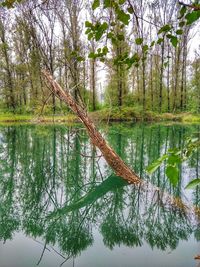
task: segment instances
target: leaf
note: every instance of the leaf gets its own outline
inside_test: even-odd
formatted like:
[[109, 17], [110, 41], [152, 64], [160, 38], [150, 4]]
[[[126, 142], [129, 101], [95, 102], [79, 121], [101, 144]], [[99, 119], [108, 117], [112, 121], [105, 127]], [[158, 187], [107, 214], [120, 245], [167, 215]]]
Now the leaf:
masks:
[[164, 67], [166, 68], [169, 64], [169, 62], [164, 62]]
[[85, 60], [85, 58], [81, 56], [78, 56], [77, 59], [78, 62], [81, 62]]
[[170, 26], [172, 25], [167, 24], [160, 28], [159, 32], [158, 30], [158, 34], [160, 34], [164, 32], [166, 33], [166, 32], [170, 31], [172, 27]]
[[177, 47], [178, 42], [178, 38], [176, 36], [172, 36], [170, 39], [170, 41], [174, 47]]
[[102, 50], [103, 54], [106, 55], [109, 51], [107, 46], [104, 46]]
[[176, 32], [177, 35], [182, 35], [183, 34], [183, 30], [182, 29], [178, 29]]
[[181, 163], [181, 159], [179, 155], [172, 154], [168, 156], [168, 161], [167, 159], [168, 164], [172, 165], [176, 164]]
[[101, 29], [105, 31], [105, 29], [106, 31], [108, 27], [108, 23], [104, 22], [101, 26]]
[[178, 19], [181, 19], [185, 14], [187, 10], [186, 6], [183, 6], [180, 10], [180, 18]]
[[168, 156], [166, 154], [164, 155], [158, 159], [156, 160], [146, 168], [146, 171], [150, 174], [151, 174], [157, 170], [163, 162], [166, 158], [167, 159]]
[[155, 45], [155, 41], [152, 41], [150, 45], [150, 47], [153, 47]]
[[157, 42], [157, 44], [161, 44], [163, 42], [163, 38], [159, 38]]
[[89, 53], [88, 57], [94, 59], [96, 58], [96, 54], [94, 52], [90, 52], [92, 53]]
[[92, 23], [88, 21], [85, 21], [85, 27], [87, 27], [87, 28], [92, 26]]
[[93, 11], [94, 10], [100, 6], [100, 0], [94, 0], [92, 6]]
[[177, 168], [177, 167], [170, 165], [168, 165], [166, 169], [166, 174], [172, 185], [175, 186], [177, 185], [179, 178], [179, 172]]
[[125, 0], [119, 0], [119, 4], [122, 5], [127, 1]]
[[134, 12], [133, 7], [128, 7], [127, 10], [130, 14], [133, 14]]
[[105, 22], [102, 24], [96, 24], [95, 29], [96, 30], [95, 35], [95, 40], [98, 41], [100, 40], [104, 33], [107, 29], [108, 28], [108, 24]]
[[185, 188], [186, 189], [192, 189], [196, 187], [196, 186], [200, 184], [200, 180], [198, 177], [197, 179], [193, 179], [193, 180], [189, 182]]
[[146, 53], [148, 50], [148, 45], [144, 45], [142, 48], [143, 53]]
[[[91, 29], [89, 27], [85, 32], [85, 34], [89, 34], [91, 31]], [[93, 35], [93, 34], [92, 33], [92, 35]]]
[[112, 1], [110, 0], [104, 0], [104, 8], [107, 8], [112, 7]]
[[117, 36], [116, 36], [119, 41], [124, 41], [125, 39], [124, 35], [122, 34], [117, 34]]
[[196, 11], [194, 11], [190, 13], [188, 13], [185, 17], [187, 21], [187, 25], [190, 25], [196, 21], [200, 18], [200, 10]]
[[135, 42], [137, 45], [141, 45], [143, 42], [143, 38], [137, 38], [136, 37]]
[[185, 21], [181, 21], [179, 24], [179, 28], [180, 27], [186, 26], [185, 25], [186, 22]]
[[93, 33], [90, 32], [88, 35], [88, 40], [91, 40], [93, 37]]
[[128, 25], [130, 17], [130, 15], [125, 13], [123, 10], [119, 9], [117, 11], [116, 9], [117, 16], [118, 14], [118, 19], [123, 23], [126, 25]]

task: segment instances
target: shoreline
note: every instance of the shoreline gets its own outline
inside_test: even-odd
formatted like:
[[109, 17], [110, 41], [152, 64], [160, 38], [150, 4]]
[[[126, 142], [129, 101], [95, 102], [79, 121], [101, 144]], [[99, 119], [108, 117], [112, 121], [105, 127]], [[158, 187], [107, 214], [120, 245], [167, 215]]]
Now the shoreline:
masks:
[[[166, 122], [189, 123], [200, 123], [200, 114], [184, 113], [179, 113], [175, 114], [171, 113], [165, 113], [159, 114], [157, 113], [147, 112], [144, 114], [139, 113], [134, 113], [129, 111], [127, 112], [123, 110], [122, 111], [116, 110], [113, 112], [106, 110], [98, 110], [100, 111], [90, 112], [89, 115], [93, 120], [93, 121], [98, 123], [103, 122], [111, 123], [118, 122], [133, 122], [131, 123], [140, 122]], [[60, 124], [66, 123], [68, 124], [81, 123], [79, 119], [75, 115], [71, 114], [63, 115], [44, 115], [40, 116], [34, 115], [9, 114], [8, 114], [0, 114], [0, 124], [11, 123], [17, 123], [40, 124], [49, 124], [47, 123]]]

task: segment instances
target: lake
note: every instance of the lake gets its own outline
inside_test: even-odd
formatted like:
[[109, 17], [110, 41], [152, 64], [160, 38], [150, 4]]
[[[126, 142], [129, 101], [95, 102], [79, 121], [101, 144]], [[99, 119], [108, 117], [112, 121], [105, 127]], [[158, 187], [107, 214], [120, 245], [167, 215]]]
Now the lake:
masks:
[[[144, 179], [150, 183], [146, 186], [134, 186], [115, 176], [102, 157], [100, 152], [91, 143], [84, 128], [80, 125], [72, 126], [57, 125], [53, 126], [39, 125], [13, 125], [0, 127], [0, 267], [30, 267], [35, 266], [54, 267], [58, 266], [99, 267], [197, 267], [200, 261], [194, 260], [194, 256], [200, 253], [200, 186], [193, 190], [184, 190], [186, 184], [192, 179], [200, 177], [200, 150], [195, 152], [190, 159], [179, 166], [180, 172], [180, 180], [178, 185], [175, 189], [169, 182], [165, 174], [165, 165], [161, 166], [153, 175], [147, 176], [145, 169], [151, 162], [166, 152], [168, 148], [173, 147], [183, 148], [188, 137], [200, 137], [200, 125], [192, 125], [126, 124], [117, 123], [100, 126], [100, 130], [104, 137], [124, 160], [133, 169]], [[154, 191], [154, 186], [161, 188]]]

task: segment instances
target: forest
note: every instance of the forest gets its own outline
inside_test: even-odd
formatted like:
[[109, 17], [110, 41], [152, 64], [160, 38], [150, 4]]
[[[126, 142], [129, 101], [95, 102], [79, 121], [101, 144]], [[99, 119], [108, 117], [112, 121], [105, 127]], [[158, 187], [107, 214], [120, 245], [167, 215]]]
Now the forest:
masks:
[[[1, 113], [11, 112], [17, 114], [52, 114], [62, 115], [68, 113], [67, 107], [52, 94], [42, 76], [42, 69], [47, 68], [65, 90], [70, 90], [76, 101], [90, 111], [111, 109], [111, 113], [118, 109], [130, 112], [134, 118], [134, 112], [176, 113], [187, 112], [198, 113], [200, 109], [200, 63], [200, 50], [198, 42], [199, 33], [198, 10], [188, 12], [187, 7], [174, 0], [167, 0], [113, 1], [113, 6], [109, 7], [109, 1], [105, 1], [103, 5], [98, 1], [71, 0], [67, 1], [52, 0], [44, 1], [6, 1], [2, 4], [0, 20], [0, 51], [1, 55], [0, 66], [0, 85], [1, 92], [0, 105]], [[198, 14], [197, 18], [192, 18], [194, 11]]]
[[54, 267], [59, 266], [72, 267], [145, 267], [200, 267], [200, 261], [200, 101], [200, 0], [155, 0], [0, 0], [0, 267]]

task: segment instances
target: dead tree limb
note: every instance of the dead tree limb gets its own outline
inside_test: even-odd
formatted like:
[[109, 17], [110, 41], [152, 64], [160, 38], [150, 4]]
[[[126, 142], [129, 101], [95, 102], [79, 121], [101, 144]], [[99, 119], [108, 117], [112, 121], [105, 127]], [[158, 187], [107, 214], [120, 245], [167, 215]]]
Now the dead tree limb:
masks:
[[200, 9], [200, 5], [198, 4], [189, 4], [179, 1], [179, 4], [186, 7], [193, 9], [195, 11], [199, 11]]
[[48, 72], [43, 70], [42, 72], [46, 79], [50, 85], [54, 94], [61, 100], [65, 102], [70, 108], [78, 117], [82, 122], [85, 126], [89, 135], [90, 138], [93, 144], [98, 147], [107, 162], [111, 168], [112, 168], [116, 175], [121, 177], [129, 182], [138, 184], [142, 182], [138, 175], [129, 168], [119, 156], [107, 143], [103, 137], [100, 133], [96, 128], [93, 122], [86, 112], [81, 106], [77, 104], [69, 92], [70, 91], [64, 91], [61, 87], [53, 78]]

